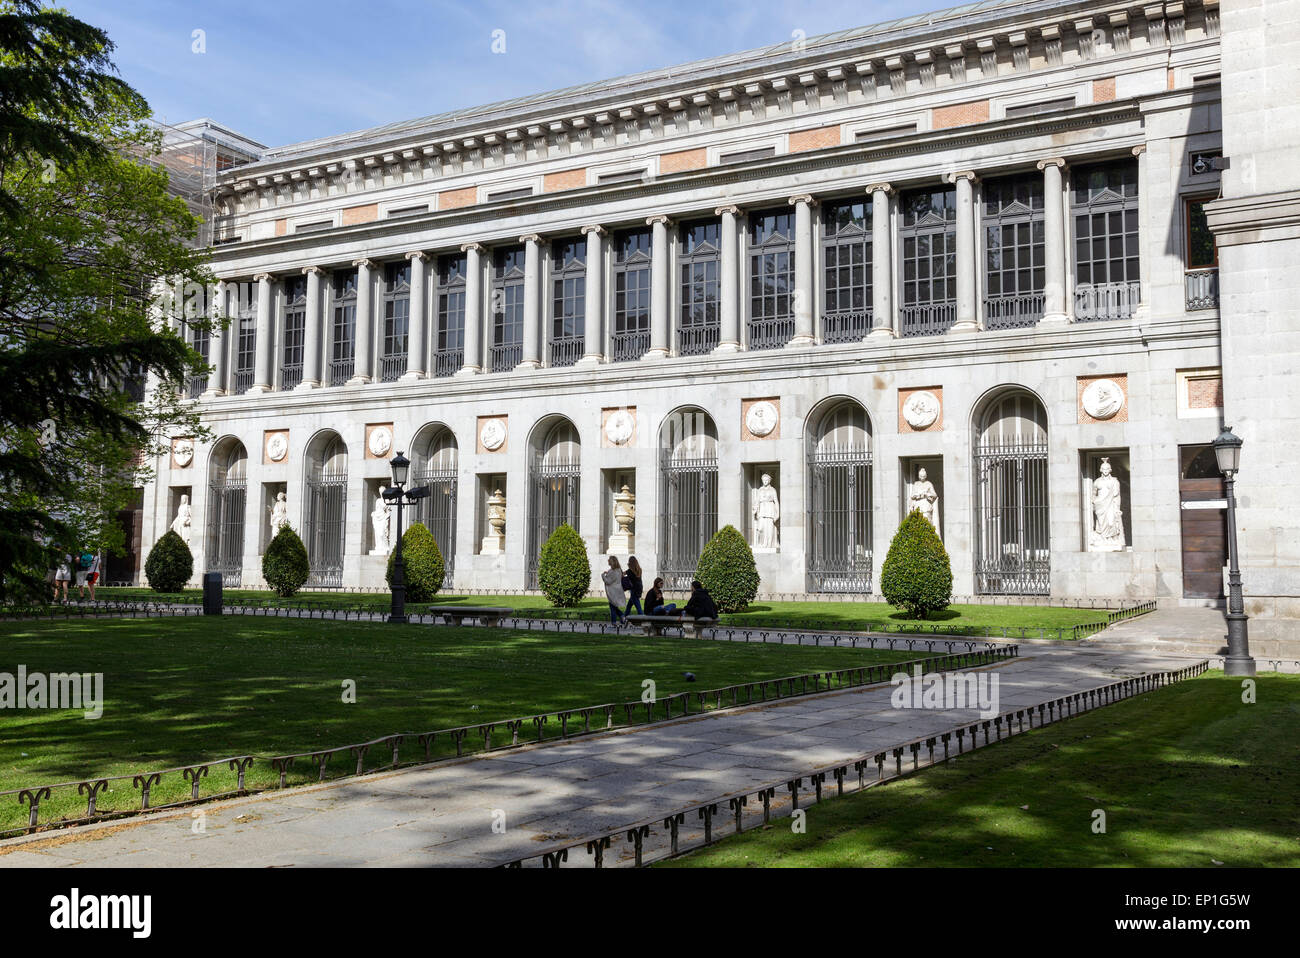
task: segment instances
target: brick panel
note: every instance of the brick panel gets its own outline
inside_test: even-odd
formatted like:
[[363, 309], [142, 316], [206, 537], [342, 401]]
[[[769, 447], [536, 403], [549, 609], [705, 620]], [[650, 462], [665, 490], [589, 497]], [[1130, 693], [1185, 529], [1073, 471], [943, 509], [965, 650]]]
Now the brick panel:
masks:
[[937, 130], [987, 121], [990, 115], [989, 100], [971, 102], [945, 107], [937, 107], [932, 110], [932, 128]]
[[543, 181], [543, 189], [546, 193], [583, 187], [587, 185], [587, 168], [578, 169], [546, 174]]
[[442, 211], [466, 207], [477, 204], [477, 188], [472, 186], [460, 189], [442, 192], [438, 194], [437, 209]]
[[1109, 102], [1116, 99], [1116, 79], [1113, 77], [1109, 78], [1098, 79], [1093, 81], [1093, 103], [1099, 103]]
[[827, 148], [842, 145], [841, 129], [839, 125], [796, 132], [789, 134], [789, 153]]
[[342, 225], [346, 226], [364, 223], [374, 222], [378, 220], [378, 203], [346, 208], [342, 211]]
[[664, 154], [660, 155], [659, 168], [660, 174], [668, 174], [704, 168], [707, 164], [707, 150], [703, 148]]
[[1187, 381], [1188, 397], [1188, 408], [1195, 409], [1214, 409], [1223, 407], [1223, 382], [1221, 376], [1189, 377]]
[[283, 218], [275, 220], [275, 236], [283, 236], [287, 235], [287, 219]]

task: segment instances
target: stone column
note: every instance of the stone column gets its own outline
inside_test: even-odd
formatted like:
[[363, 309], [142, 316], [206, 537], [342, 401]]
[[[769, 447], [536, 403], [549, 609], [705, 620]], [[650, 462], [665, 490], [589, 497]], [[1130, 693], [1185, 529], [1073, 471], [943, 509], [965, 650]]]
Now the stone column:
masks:
[[714, 352], [723, 353], [738, 352], [740, 347], [739, 270], [739, 221], [744, 212], [734, 205], [715, 209], [715, 215], [721, 215], [719, 280], [720, 314], [720, 341]]
[[973, 196], [973, 184], [977, 175], [969, 170], [950, 174], [949, 180], [956, 185], [956, 301], [956, 321], [950, 332], [957, 333], [970, 333], [978, 330], [978, 311], [976, 301], [976, 267], [975, 216]]
[[372, 304], [373, 282], [373, 274], [378, 265], [367, 259], [360, 259], [352, 263], [358, 269], [356, 309], [354, 331], [354, 373], [347, 385], [356, 385], [371, 382], [373, 377], [373, 308]]
[[521, 369], [535, 369], [541, 366], [542, 348], [540, 294], [540, 255], [542, 239], [538, 234], [528, 234], [519, 238], [525, 245], [524, 315], [523, 349], [521, 361], [516, 368]]
[[651, 348], [642, 358], [646, 360], [659, 360], [667, 357], [670, 352], [671, 325], [669, 287], [670, 272], [668, 227], [671, 221], [666, 215], [656, 215], [648, 218], [646, 222], [652, 227], [651, 304]]
[[795, 259], [794, 334], [786, 347], [797, 348], [815, 345], [815, 320], [814, 255], [812, 212], [818, 202], [810, 195], [805, 194], [789, 198], [789, 203], [795, 207], [796, 214], [795, 235]]
[[411, 274], [409, 290], [408, 337], [407, 369], [401, 379], [405, 381], [420, 380], [425, 375], [426, 337], [426, 269], [427, 255], [419, 250], [405, 254], [410, 263]]
[[607, 231], [599, 225], [589, 225], [581, 229], [587, 241], [584, 331], [585, 345], [584, 356], [578, 365], [583, 367], [598, 365], [604, 361], [604, 348], [607, 338], [604, 325], [605, 305], [604, 281], [605, 275], [604, 248], [603, 238]]
[[[226, 349], [229, 332], [213, 327], [209, 340], [209, 362], [212, 367], [204, 397], [209, 398], [224, 394], [226, 387]], [[224, 282], [218, 282], [216, 286], [216, 297], [210, 315], [211, 320], [229, 319], [227, 307], [228, 293]], [[236, 327], [233, 323], [227, 328], [233, 331]]]
[[303, 377], [296, 390], [310, 390], [322, 386], [322, 344], [324, 337], [322, 301], [322, 279], [324, 272], [320, 267], [310, 266], [303, 268], [302, 272], [307, 278], [307, 295], [304, 338], [304, 360]]
[[1063, 158], [1048, 158], [1036, 164], [1044, 175], [1044, 256], [1045, 260], [1044, 299], [1044, 313], [1041, 323], [1059, 324], [1068, 322], [1065, 294], [1066, 284], [1066, 243], [1063, 201], [1063, 170], [1066, 164]]
[[258, 301], [257, 305], [254, 382], [248, 393], [263, 393], [270, 392], [273, 366], [272, 315], [274, 288], [272, 275], [262, 272], [254, 277], [258, 285]]
[[466, 275], [464, 355], [461, 369], [457, 372], [457, 376], [470, 376], [479, 374], [482, 370], [482, 270], [482, 254], [485, 248], [476, 243], [463, 244], [460, 250], [466, 254]]
[[892, 262], [893, 240], [890, 196], [894, 189], [887, 182], [868, 185], [867, 192], [872, 202], [872, 253], [873, 311], [872, 328], [867, 338], [890, 339], [894, 337], [894, 316], [892, 292], [893, 275]]
[[1134, 323], [1144, 323], [1150, 315], [1152, 258], [1148, 250], [1148, 244], [1151, 238], [1161, 234], [1156, 230], [1148, 228], [1147, 219], [1143, 212], [1150, 207], [1147, 149], [1146, 145], [1133, 147], [1132, 152], [1137, 159], [1138, 171], [1139, 234], [1138, 249], [1139, 253], [1140, 291], [1140, 302], [1134, 314]]

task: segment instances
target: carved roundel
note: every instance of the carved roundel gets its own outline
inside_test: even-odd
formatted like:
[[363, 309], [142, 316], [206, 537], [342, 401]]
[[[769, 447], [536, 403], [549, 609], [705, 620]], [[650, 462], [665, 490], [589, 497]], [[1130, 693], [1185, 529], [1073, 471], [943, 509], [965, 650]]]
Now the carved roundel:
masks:
[[1112, 419], [1124, 405], [1124, 390], [1115, 380], [1104, 378], [1092, 381], [1084, 390], [1081, 399], [1084, 410], [1091, 418], [1102, 421]]
[[368, 449], [371, 455], [377, 458], [383, 457], [392, 449], [393, 435], [392, 430], [385, 426], [380, 426], [372, 429], [368, 438]]
[[506, 425], [501, 419], [489, 419], [483, 423], [480, 432], [480, 441], [484, 449], [491, 451], [499, 450], [506, 440]]
[[287, 454], [288, 448], [288, 441], [285, 435], [281, 433], [276, 433], [268, 437], [266, 445], [266, 453], [268, 458], [273, 462], [279, 462], [283, 461]]
[[922, 390], [911, 394], [904, 403], [903, 412], [904, 418], [911, 428], [915, 430], [923, 430], [928, 428], [938, 420], [940, 412], [940, 402], [937, 396], [929, 391]]
[[775, 405], [769, 401], [760, 401], [751, 405], [746, 414], [745, 424], [748, 431], [752, 436], [761, 438], [770, 435], [776, 428], [779, 418], [779, 414]]
[[616, 410], [609, 415], [605, 424], [605, 435], [609, 442], [616, 446], [621, 446], [627, 443], [632, 437], [635, 425], [635, 421], [631, 413], [626, 410]]
[[188, 438], [180, 438], [173, 441], [173, 460], [176, 466], [180, 468], [185, 468], [189, 466], [193, 459], [194, 455], [194, 445], [192, 440]]

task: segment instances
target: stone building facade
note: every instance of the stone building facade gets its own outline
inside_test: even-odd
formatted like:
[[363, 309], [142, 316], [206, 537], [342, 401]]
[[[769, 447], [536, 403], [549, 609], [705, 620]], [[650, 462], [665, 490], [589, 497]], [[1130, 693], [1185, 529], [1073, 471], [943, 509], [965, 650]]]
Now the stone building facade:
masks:
[[[316, 585], [382, 586], [384, 520], [371, 516], [394, 454], [403, 450], [433, 494], [417, 508], [450, 559], [457, 589], [531, 589], [539, 545], [560, 521], [576, 526], [599, 569], [612, 545], [680, 588], [711, 532], [730, 522], [752, 541], [766, 592], [871, 594], [891, 537], [906, 509], [926, 505], [952, 557], [956, 593], [1211, 602], [1222, 594], [1223, 511], [1213, 506], [1220, 485], [1207, 449], [1256, 354], [1231, 358], [1221, 347], [1219, 259], [1205, 209], [1220, 194], [1225, 112], [1219, 2], [981, 2], [944, 12], [279, 149], [222, 175], [215, 195], [215, 299], [231, 326], [197, 345], [214, 367], [192, 386], [216, 438], [163, 462], [145, 496], [145, 541], [155, 541], [189, 496], [196, 566], [255, 586], [279, 493], [311, 553]], [[1273, 361], [1294, 368], [1295, 337]]]

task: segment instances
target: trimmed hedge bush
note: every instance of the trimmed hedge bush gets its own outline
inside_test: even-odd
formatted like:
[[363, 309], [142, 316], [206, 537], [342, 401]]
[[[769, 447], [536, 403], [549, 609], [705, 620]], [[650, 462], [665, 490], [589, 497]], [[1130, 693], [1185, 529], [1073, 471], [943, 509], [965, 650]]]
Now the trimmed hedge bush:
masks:
[[[445, 578], [445, 564], [435, 538], [423, 523], [415, 522], [407, 529], [402, 539], [404, 568], [405, 595], [408, 602], [431, 602], [442, 586]], [[396, 551], [390, 553], [387, 567], [386, 580], [391, 590], [393, 579]]]
[[892, 541], [882, 569], [880, 581], [881, 593], [890, 604], [903, 609], [912, 617], [924, 619], [928, 613], [945, 609], [952, 598], [952, 576], [950, 560], [945, 548], [930, 522], [917, 510], [913, 510], [903, 520]]
[[283, 525], [271, 541], [263, 557], [262, 566], [263, 577], [271, 589], [280, 597], [290, 597], [297, 593], [307, 581], [310, 573], [309, 557], [302, 540], [288, 525]]
[[728, 525], [720, 529], [705, 546], [697, 563], [696, 577], [711, 595], [720, 612], [742, 612], [755, 597], [760, 580], [752, 551], [742, 535], [735, 527]]
[[576, 530], [567, 523], [562, 523], [550, 536], [541, 548], [539, 561], [538, 586], [553, 606], [565, 608], [576, 606], [586, 595], [592, 583], [592, 573], [585, 545]]
[[158, 540], [150, 551], [145, 564], [145, 575], [150, 588], [159, 593], [180, 593], [193, 574], [193, 557], [189, 548], [181, 537], [174, 530], [170, 530]]

